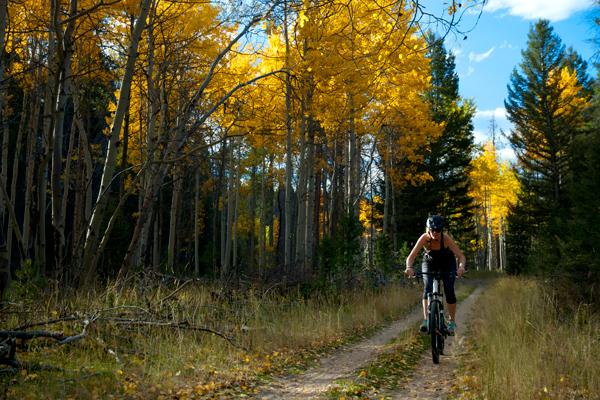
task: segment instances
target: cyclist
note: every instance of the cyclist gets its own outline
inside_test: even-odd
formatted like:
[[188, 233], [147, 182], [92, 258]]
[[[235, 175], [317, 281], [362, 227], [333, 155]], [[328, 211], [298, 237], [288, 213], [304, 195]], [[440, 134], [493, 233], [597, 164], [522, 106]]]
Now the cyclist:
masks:
[[[420, 250], [424, 248], [425, 252], [422, 264], [422, 272], [440, 271], [449, 273], [443, 275], [443, 282], [449, 316], [449, 320], [447, 328], [450, 335], [453, 335], [456, 328], [455, 318], [456, 314], [456, 298], [454, 288], [455, 276], [461, 277], [465, 270], [466, 258], [451, 236], [443, 231], [444, 225], [444, 219], [439, 215], [431, 215], [426, 222], [426, 232], [421, 235], [406, 260], [406, 267], [405, 274], [410, 277], [414, 277], [413, 263]], [[424, 318], [420, 328], [421, 333], [427, 332], [428, 321], [427, 320], [428, 300], [428, 295], [432, 290], [432, 277], [427, 275], [423, 275], [424, 286], [423, 299], [423, 314]], [[456, 258], [458, 258], [458, 270], [456, 267]]]

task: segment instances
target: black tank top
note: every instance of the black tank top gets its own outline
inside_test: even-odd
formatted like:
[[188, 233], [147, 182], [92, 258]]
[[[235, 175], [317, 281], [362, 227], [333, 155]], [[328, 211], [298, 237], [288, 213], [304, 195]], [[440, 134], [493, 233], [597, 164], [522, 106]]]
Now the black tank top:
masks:
[[[436, 271], [434, 270], [443, 271], [450, 271], [456, 268], [456, 260], [453, 253], [449, 248], [444, 246], [444, 235], [442, 231], [441, 238], [440, 249], [436, 250], [432, 249], [429, 250], [425, 249], [425, 254], [423, 258], [422, 269], [428, 271]], [[431, 246], [431, 242], [429, 239], [429, 243]]]

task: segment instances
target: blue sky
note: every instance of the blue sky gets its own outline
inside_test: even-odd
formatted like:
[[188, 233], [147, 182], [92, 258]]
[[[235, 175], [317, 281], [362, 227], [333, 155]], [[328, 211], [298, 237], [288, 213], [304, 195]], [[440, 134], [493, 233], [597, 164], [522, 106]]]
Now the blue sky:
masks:
[[[488, 0], [480, 19], [473, 31], [467, 34], [467, 39], [448, 37], [446, 48], [453, 51], [456, 57], [456, 68], [460, 81], [460, 92], [462, 97], [473, 99], [478, 110], [474, 121], [476, 142], [481, 143], [490, 139], [490, 120], [494, 116], [498, 128], [508, 133], [511, 127], [505, 115], [504, 100], [507, 95], [507, 86], [511, 72], [521, 61], [521, 50], [526, 47], [527, 36], [530, 26], [540, 18], [547, 18], [565, 45], [571, 46], [590, 64], [596, 51], [590, 40], [600, 34], [600, 30], [596, 33], [594, 29], [593, 17], [598, 14], [598, 6], [594, 5], [594, 0]], [[512, 152], [507, 144], [500, 141], [497, 145], [501, 157], [505, 159], [513, 159]], [[475, 17], [471, 17], [462, 27], [467, 28], [473, 25]], [[596, 70], [590, 65], [589, 72], [595, 78]]]

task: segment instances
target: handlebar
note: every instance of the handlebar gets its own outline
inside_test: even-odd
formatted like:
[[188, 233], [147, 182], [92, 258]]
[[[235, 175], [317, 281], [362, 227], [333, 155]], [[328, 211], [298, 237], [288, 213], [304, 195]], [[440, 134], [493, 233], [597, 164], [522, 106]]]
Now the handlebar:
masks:
[[[415, 271], [413, 276], [408, 278], [413, 279], [419, 277], [427, 276], [431, 276], [440, 278], [440, 279], [444, 276], [448, 276], [453, 272], [449, 271], [444, 271], [426, 272], [418, 271], [420, 272]], [[467, 271], [465, 271], [461, 277], [458, 278], [464, 278]], [[456, 277], [458, 277], [458, 275], [454, 272]]]
[[434, 272], [415, 272], [414, 275], [415, 277], [430, 276], [439, 276], [450, 275], [451, 273], [450, 271], [446, 272], [438, 271]]

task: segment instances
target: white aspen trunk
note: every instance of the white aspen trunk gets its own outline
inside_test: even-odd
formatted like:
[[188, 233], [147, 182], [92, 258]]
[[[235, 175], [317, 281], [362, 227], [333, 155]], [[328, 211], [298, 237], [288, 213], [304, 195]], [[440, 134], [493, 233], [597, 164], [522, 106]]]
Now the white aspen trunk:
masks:
[[[339, 153], [340, 151], [339, 141], [334, 137], [333, 162], [332, 177], [331, 181], [332, 183], [329, 208], [330, 214], [329, 216], [328, 235], [333, 236], [337, 222], [339, 209], [338, 204], [340, 193], [340, 187], [344, 188], [344, 180], [342, 175], [340, 172], [340, 167], [343, 168], [343, 155], [340, 159]], [[342, 161], [340, 166], [340, 160]], [[343, 154], [343, 149], [341, 151]]]
[[84, 251], [83, 266], [87, 275], [86, 280], [89, 284], [95, 275], [95, 271], [90, 270], [89, 262], [93, 254], [96, 250], [99, 229], [103, 219], [108, 199], [108, 193], [116, 165], [117, 147], [121, 128], [125, 113], [129, 106], [129, 97], [135, 64], [137, 57], [137, 49], [142, 32], [145, 26], [151, 0], [142, 0], [140, 14], [136, 22], [127, 54], [127, 61], [123, 78], [121, 85], [121, 89], [112, 125], [106, 157], [98, 196], [95, 208], [88, 226]]
[[[256, 246], [256, 238], [255, 229], [256, 225], [255, 223], [256, 219], [257, 195], [256, 183], [257, 179], [257, 166], [253, 165], [251, 168], [251, 174], [249, 183], [251, 188], [250, 192], [249, 207], [250, 227], [249, 231], [248, 250], [248, 262], [247, 264], [252, 272], [256, 266], [256, 254], [255, 250]], [[261, 272], [259, 266], [259, 276], [261, 276]]]
[[[76, 17], [78, 5], [77, 0], [70, 0], [69, 11], [70, 19], [66, 26], [65, 32], [63, 34], [60, 17], [61, 12], [59, 2], [55, 0], [53, 8], [52, 27], [56, 36], [56, 41], [60, 44], [57, 48], [57, 58], [56, 63], [58, 83], [58, 89], [56, 95], [56, 100], [53, 96], [53, 101], [56, 106], [54, 110], [54, 125], [52, 141], [51, 192], [52, 214], [52, 222], [57, 236], [55, 245], [57, 262], [59, 269], [63, 267], [65, 248], [65, 216], [62, 211], [66, 209], [66, 204], [68, 200], [68, 185], [62, 182], [63, 172], [63, 143], [64, 131], [65, 109], [69, 95], [69, 81], [71, 77], [71, 66], [73, 51], [73, 36], [75, 29]], [[67, 173], [64, 178], [68, 178]]]
[[296, 240], [295, 249], [296, 253], [295, 258], [295, 273], [301, 272], [304, 268], [305, 256], [305, 241], [306, 219], [307, 181], [307, 173], [308, 167], [306, 159], [307, 146], [305, 141], [306, 127], [305, 117], [302, 117], [303, 121], [300, 134], [300, 156], [299, 175], [297, 187], [297, 195], [298, 199], [297, 204], [297, 210]]
[[221, 164], [219, 182], [218, 187], [216, 191], [217, 195], [217, 204], [220, 211], [220, 265], [222, 269], [225, 264], [225, 257], [226, 229], [227, 225], [226, 212], [227, 186], [227, 178], [226, 174], [227, 168], [227, 159], [226, 155], [228, 151], [226, 142], [224, 140], [221, 150]]
[[[12, 177], [11, 180], [10, 201], [12, 205], [16, 204], [17, 196], [16, 192], [19, 168], [20, 155], [21, 151], [27, 116], [28, 113], [22, 112], [18, 128], [16, 142], [13, 157]], [[7, 259], [12, 261], [13, 223], [8, 223], [8, 230], [6, 236], [6, 243]], [[29, 98], [29, 92], [25, 92], [22, 103], [22, 110], [26, 109]]]
[[284, 272], [289, 273], [292, 268], [292, 251], [294, 224], [292, 220], [293, 216], [292, 203], [293, 188], [292, 187], [293, 171], [292, 156], [292, 121], [291, 110], [292, 106], [291, 99], [292, 93], [291, 76], [289, 72], [290, 68], [290, 63], [289, 59], [290, 49], [288, 31], [288, 7], [287, 0], [284, 0], [284, 26], [285, 48], [285, 66], [287, 73], [285, 79], [286, 84], [285, 101], [286, 106], [285, 110], [286, 130], [286, 153], [285, 176], [285, 198], [284, 202], [285, 206], [284, 245]]
[[[73, 223], [74, 259], [81, 260], [83, 256], [83, 243], [85, 239], [86, 228], [91, 216], [93, 192], [92, 193], [93, 162], [87, 136], [87, 132], [81, 117], [78, 95], [75, 92], [73, 97], [75, 112], [74, 118], [77, 126], [78, 134], [78, 163], [80, 167], [78, 173], [79, 177], [77, 187], [75, 191], [74, 221]], [[80, 273], [84, 270], [80, 270]]]
[[227, 179], [227, 205], [225, 231], [225, 254], [224, 261], [221, 272], [221, 279], [227, 279], [231, 265], [232, 239], [233, 212], [235, 197], [233, 192], [234, 190], [234, 170], [235, 166], [234, 151], [235, 146], [232, 140], [229, 151], [230, 168]]
[[[8, 125], [6, 121], [5, 109], [3, 107], [0, 111], [0, 124], [2, 127], [2, 151], [1, 178], [4, 182], [8, 182], [8, 158], [10, 142], [10, 133], [8, 129]], [[6, 206], [4, 203], [4, 199], [1, 203], [0, 218], [0, 226], [4, 226], [4, 222], [6, 213]]]
[[233, 212], [232, 235], [232, 263], [233, 271], [237, 274], [238, 268], [238, 223], [239, 201], [240, 184], [241, 168], [241, 151], [238, 143], [238, 153], [236, 169], [234, 184], [234, 208]]
[[311, 116], [307, 124], [308, 130], [307, 135], [308, 139], [307, 146], [307, 158], [306, 162], [307, 176], [307, 183], [306, 206], [305, 216], [306, 216], [304, 235], [305, 255], [305, 268], [313, 268], [313, 260], [314, 225], [315, 202], [315, 147], [314, 142], [315, 128], [315, 124]]
[[195, 195], [194, 218], [194, 275], [199, 278], [200, 272], [200, 265], [199, 261], [200, 255], [200, 233], [199, 229], [201, 216], [200, 187], [200, 168], [196, 165], [195, 174], [195, 180], [194, 191]]
[[490, 216], [489, 201], [486, 193], [485, 200], [485, 207], [486, 235], [486, 239], [487, 243], [486, 247], [487, 253], [487, 269], [491, 271], [493, 263], [493, 249], [492, 228]]
[[[2, 155], [1, 176], [6, 183], [7, 179], [7, 169], [8, 163], [7, 159], [9, 134], [7, 128], [6, 130], [4, 124], [5, 116], [4, 109], [5, 91], [0, 89], [0, 123], [3, 127], [2, 133], [3, 138], [2, 143]], [[0, 51], [4, 52], [6, 35], [7, 19], [7, 14], [8, 0], [0, 0]], [[4, 74], [5, 70], [4, 59], [4, 53], [0, 57], [0, 82], [4, 82]], [[0, 200], [0, 224], [4, 225], [5, 205], [3, 200]]]
[[386, 149], [384, 169], [384, 186], [385, 190], [384, 195], [385, 200], [384, 205], [383, 232], [384, 234], [389, 236], [390, 227], [390, 223], [391, 187], [391, 178], [390, 173], [392, 166], [392, 144], [391, 135], [387, 129], [385, 133], [386, 143]]
[[48, 60], [48, 76], [44, 94], [43, 127], [42, 126], [43, 135], [42, 139], [43, 155], [38, 166], [38, 199], [37, 204], [38, 226], [38, 235], [37, 245], [35, 248], [35, 259], [38, 260], [42, 268], [42, 273], [44, 273], [47, 267], [46, 250], [46, 226], [47, 192], [48, 180], [47, 173], [48, 163], [52, 149], [52, 141], [50, 140], [53, 127], [53, 99], [57, 90], [57, 80], [54, 62], [56, 55], [56, 42], [52, 29], [48, 34], [48, 48], [46, 57]]
[[31, 233], [31, 217], [32, 197], [34, 193], [34, 177], [36, 156], [35, 155], [35, 143], [38, 126], [38, 122], [40, 101], [36, 90], [33, 97], [32, 103], [30, 123], [28, 129], [26, 143], [26, 158], [25, 183], [26, 190], [25, 191], [24, 208], [23, 223], [23, 244], [26, 258], [30, 256], [29, 249], [30, 249]]
[[[155, 59], [155, 49], [154, 22], [156, 10], [156, 0], [152, 0], [149, 16], [147, 43], [148, 47], [148, 63], [146, 75], [148, 106], [145, 108], [148, 123], [146, 135], [146, 143], [147, 153], [146, 158], [149, 165], [143, 177], [143, 183], [139, 195], [139, 206], [142, 207], [142, 202], [145, 192], [150, 189], [152, 178], [157, 171], [155, 163], [156, 159], [157, 134], [156, 133], [156, 122], [161, 105], [160, 97], [156, 88], [154, 75]], [[143, 256], [148, 246], [151, 223], [149, 220], [144, 226], [140, 238], [140, 243], [135, 254], [134, 264], [138, 265], [142, 264]], [[160, 115], [163, 119], [165, 115]]]
[[[268, 232], [267, 239], [267, 246], [273, 248], [275, 247], [274, 240], [275, 237], [274, 232], [274, 214], [275, 206], [278, 202], [278, 194], [276, 190], [275, 192], [274, 176], [275, 178], [274, 167], [275, 158], [273, 154], [269, 154], [269, 163], [268, 170], [269, 168], [268, 181], [268, 195], [271, 200], [270, 204], [271, 208], [267, 208], [267, 216], [265, 224], [269, 227]], [[268, 256], [266, 262], [269, 263]]]
[[348, 212], [355, 216], [358, 216], [358, 198], [359, 178], [360, 174], [359, 167], [359, 159], [360, 155], [358, 151], [356, 130], [353, 94], [349, 94], [349, 101], [350, 113], [349, 124], [348, 147], [348, 159], [347, 164], [349, 168], [347, 177], [348, 181], [348, 198], [347, 202]]
[[395, 255], [397, 254], [398, 248], [397, 237], [396, 214], [396, 202], [394, 182], [391, 178], [389, 182], [391, 197], [391, 212], [390, 227], [391, 233], [392, 249]]
[[173, 191], [170, 210], [169, 231], [168, 251], [167, 266], [171, 272], [175, 272], [175, 260], [176, 252], [177, 230], [180, 200], [183, 185], [182, 172], [179, 167], [174, 167], [173, 178]]
[[262, 160], [261, 177], [260, 202], [260, 212], [259, 235], [259, 273], [262, 277], [262, 270], [264, 269], [266, 262], [266, 212], [267, 214], [266, 205], [266, 177], [267, 173], [265, 160], [263, 156]]
[[502, 218], [500, 224], [501, 222], [500, 239], [500, 270], [503, 271], [505, 270], [506, 262], [506, 258], [505, 237], [505, 233], [504, 222]]
[[[157, 212], [154, 219], [153, 238], [153, 243], [152, 252], [153, 250], [152, 259], [152, 269], [157, 269], [161, 262], [160, 257], [161, 252], [160, 243], [160, 238], [161, 216], [161, 212]], [[160, 210], [161, 205], [159, 200], [158, 210]]]
[[[68, 147], [64, 171], [64, 186], [63, 197], [61, 203], [61, 214], [63, 231], [62, 232], [62, 236], [64, 239], [64, 226], [66, 222], [67, 207], [68, 203], [69, 192], [71, 188], [71, 183], [72, 179], [71, 175], [72, 171], [72, 160], [74, 155], [73, 151], [75, 139], [74, 134], [76, 127], [76, 123], [74, 118], [71, 125], [71, 134], [69, 137]], [[69, 250], [70, 249], [64, 248], [65, 256], [68, 254]]]
[[[14, 211], [14, 207], [6, 190], [7, 183], [0, 177], [0, 199], [6, 204], [6, 208], [8, 212], [9, 221], [8, 223], [12, 225], [12, 228], [20, 250], [22, 249], [22, 237], [18, 222], [16, 215]], [[23, 260], [23, 255], [22, 251], [21, 251], [20, 255]]]
[[[160, 265], [160, 237], [161, 233], [160, 231], [162, 216], [161, 212], [156, 212], [154, 219], [154, 226], [152, 240], [152, 270], [158, 270], [158, 266]], [[157, 210], [160, 210], [161, 200], [159, 197]]]
[[370, 197], [371, 201], [370, 214], [370, 229], [369, 233], [368, 254], [368, 262], [370, 267], [373, 268], [374, 262], [373, 263], [374, 255], [374, 240], [375, 236], [374, 221], [374, 205], [375, 207], [374, 197], [373, 180], [371, 170], [367, 171], [369, 181]]

